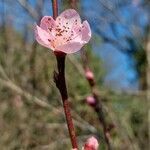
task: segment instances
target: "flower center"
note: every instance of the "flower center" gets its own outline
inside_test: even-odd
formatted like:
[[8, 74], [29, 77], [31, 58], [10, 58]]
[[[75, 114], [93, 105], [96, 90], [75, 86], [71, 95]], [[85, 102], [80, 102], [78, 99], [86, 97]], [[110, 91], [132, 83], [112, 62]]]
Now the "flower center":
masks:
[[55, 28], [49, 28], [49, 32], [54, 36], [54, 39], [53, 39], [48, 42], [51, 42], [51, 46], [52, 45], [54, 49], [59, 46], [62, 45], [63, 45], [69, 42], [79, 36], [81, 32], [82, 27], [80, 26], [82, 25], [77, 25], [77, 20], [74, 20], [73, 23], [71, 22], [72, 23], [68, 22], [61, 22], [59, 21], [56, 26]]

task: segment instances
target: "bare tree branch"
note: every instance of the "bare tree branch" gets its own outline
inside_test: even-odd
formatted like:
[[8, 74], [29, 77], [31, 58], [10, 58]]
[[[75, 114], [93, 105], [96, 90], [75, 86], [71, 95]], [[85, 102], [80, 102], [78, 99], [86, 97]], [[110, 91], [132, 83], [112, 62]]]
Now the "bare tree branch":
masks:
[[26, 9], [27, 13], [29, 13], [31, 17], [32, 17], [36, 20], [40, 19], [39, 18], [39, 16], [36, 10], [34, 9], [32, 9], [34, 8], [30, 6], [26, 0], [17, 0], [18, 2], [24, 9], [25, 11]]

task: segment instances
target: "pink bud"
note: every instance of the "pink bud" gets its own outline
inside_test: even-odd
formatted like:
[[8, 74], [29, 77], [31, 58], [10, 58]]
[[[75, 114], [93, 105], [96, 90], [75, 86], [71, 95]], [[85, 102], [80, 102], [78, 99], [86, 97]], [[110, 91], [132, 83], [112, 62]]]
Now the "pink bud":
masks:
[[97, 150], [99, 145], [97, 139], [94, 137], [92, 137], [88, 139], [85, 144], [83, 150]]
[[86, 78], [89, 80], [93, 80], [94, 79], [94, 75], [92, 71], [89, 69], [87, 69], [85, 73]]
[[92, 96], [88, 96], [86, 99], [87, 104], [91, 106], [95, 106], [96, 105], [96, 101], [94, 97]]

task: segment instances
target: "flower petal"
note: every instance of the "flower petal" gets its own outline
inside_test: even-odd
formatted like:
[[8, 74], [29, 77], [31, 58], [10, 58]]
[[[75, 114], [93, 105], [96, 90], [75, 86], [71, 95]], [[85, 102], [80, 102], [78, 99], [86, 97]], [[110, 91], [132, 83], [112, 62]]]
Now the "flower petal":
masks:
[[56, 24], [62, 27], [64, 27], [69, 30], [70, 29], [71, 30], [74, 25], [78, 26], [76, 25], [81, 25], [81, 19], [78, 13], [73, 9], [68, 9], [66, 10], [59, 15], [56, 19]]
[[65, 53], [69, 54], [74, 53], [78, 51], [82, 48], [84, 44], [79, 42], [69, 42], [65, 44], [57, 47], [56, 48], [55, 50], [64, 52]]
[[48, 30], [50, 31], [57, 26], [56, 25], [56, 24], [54, 19], [50, 16], [45, 16], [41, 19], [40, 26], [43, 30], [49, 31]]
[[82, 25], [83, 26], [77, 26], [74, 28], [73, 29], [74, 36], [73, 36], [71, 41], [69, 42], [74, 42], [72, 41], [77, 42], [81, 42], [85, 44], [88, 43], [91, 37], [91, 31], [89, 23], [86, 21], [84, 21]]
[[50, 34], [41, 28], [37, 25], [34, 26], [35, 33], [35, 37], [38, 43], [45, 47], [49, 48], [53, 50], [54, 50], [53, 45], [52, 47], [51, 41], [53, 38]]
[[82, 31], [81, 29], [82, 35], [82, 41], [85, 41], [83, 42], [88, 43], [91, 38], [91, 31], [89, 23], [86, 21], [84, 21], [82, 25]]

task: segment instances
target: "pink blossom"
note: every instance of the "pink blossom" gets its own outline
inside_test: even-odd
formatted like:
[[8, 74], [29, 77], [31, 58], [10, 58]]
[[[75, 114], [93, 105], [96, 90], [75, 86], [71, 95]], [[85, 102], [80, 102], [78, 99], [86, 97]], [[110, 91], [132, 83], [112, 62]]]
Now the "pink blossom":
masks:
[[85, 144], [83, 148], [83, 150], [97, 150], [99, 145], [97, 139], [94, 137], [92, 137], [88, 139]]
[[86, 69], [85, 74], [86, 78], [89, 80], [94, 80], [94, 76], [93, 72], [89, 69]]
[[96, 105], [96, 101], [94, 97], [92, 96], [88, 96], [86, 99], [87, 104], [91, 106], [95, 106]]
[[86, 21], [85, 20], [82, 24], [79, 14], [73, 9], [67, 9], [58, 16], [55, 21], [51, 16], [44, 16], [41, 20], [40, 26], [36, 25], [35, 26], [35, 37], [38, 43], [45, 47], [46, 47], [54, 51], [61, 51], [68, 54], [70, 53], [74, 53], [78, 51], [87, 43], [88, 43], [91, 37], [91, 31], [89, 23]]

